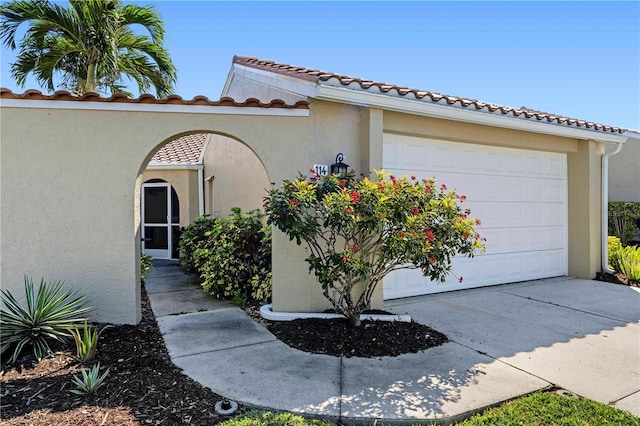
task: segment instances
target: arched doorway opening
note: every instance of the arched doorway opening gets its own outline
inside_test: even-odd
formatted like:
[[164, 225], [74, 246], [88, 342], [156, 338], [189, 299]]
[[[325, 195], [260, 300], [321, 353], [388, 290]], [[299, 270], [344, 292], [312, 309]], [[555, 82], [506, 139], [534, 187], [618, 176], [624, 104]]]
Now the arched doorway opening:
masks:
[[179, 236], [181, 231], [200, 216], [227, 217], [235, 206], [246, 212], [262, 208], [263, 198], [271, 182], [262, 161], [252, 149], [234, 137], [209, 131], [184, 134], [169, 139], [152, 151], [140, 177], [139, 208], [141, 247], [142, 253], [151, 255], [154, 259], [179, 259]]
[[177, 259], [179, 255], [180, 213], [180, 205], [178, 196], [171, 184], [161, 179], [151, 179], [142, 184], [141, 195], [141, 218], [142, 252], [157, 259]]

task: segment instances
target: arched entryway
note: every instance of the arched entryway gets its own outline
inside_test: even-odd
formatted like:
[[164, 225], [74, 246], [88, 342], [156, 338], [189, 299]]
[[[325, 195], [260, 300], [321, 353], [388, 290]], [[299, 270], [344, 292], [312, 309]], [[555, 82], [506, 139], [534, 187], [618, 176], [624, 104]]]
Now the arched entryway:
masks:
[[241, 141], [230, 136], [211, 132], [199, 132], [179, 136], [170, 139], [155, 149], [152, 157], [144, 169], [140, 191], [140, 216], [141, 252], [157, 259], [179, 259], [179, 233], [199, 216], [225, 217], [231, 214], [232, 208], [239, 208], [244, 212], [262, 208], [263, 197], [271, 182], [263, 164], [254, 151]]

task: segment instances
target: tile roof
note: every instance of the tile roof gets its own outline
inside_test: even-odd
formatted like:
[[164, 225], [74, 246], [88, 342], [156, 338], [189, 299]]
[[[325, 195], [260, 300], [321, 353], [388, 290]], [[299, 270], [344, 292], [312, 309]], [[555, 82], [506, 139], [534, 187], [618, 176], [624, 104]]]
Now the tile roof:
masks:
[[270, 60], [264, 60], [253, 57], [235, 55], [233, 59], [233, 63], [257, 69], [329, 86], [346, 87], [350, 89], [388, 95], [413, 100], [455, 107], [482, 112], [506, 115], [537, 121], [581, 128], [609, 133], [624, 133], [626, 129], [534, 110], [524, 107], [516, 108], [488, 103], [477, 100], [447, 95], [380, 82], [353, 77], [320, 70], [280, 63]]
[[21, 94], [16, 94], [6, 88], [0, 88], [0, 99], [46, 100], [122, 103], [141, 104], [160, 104], [183, 105], [218, 106], [249, 107], [274, 108], [297, 109], [308, 109], [308, 103], [304, 101], [300, 101], [293, 105], [289, 105], [281, 100], [273, 100], [268, 103], [263, 103], [256, 99], [252, 98], [248, 99], [243, 102], [238, 102], [231, 98], [225, 97], [217, 101], [212, 101], [204, 96], [197, 96], [190, 100], [185, 100], [178, 95], [171, 95], [164, 99], [158, 99], [149, 94], [144, 94], [136, 98], [130, 98], [123, 94], [116, 94], [109, 97], [102, 97], [96, 93], [88, 93], [82, 96], [76, 96], [67, 91], [57, 91], [50, 95], [44, 94], [37, 90], [33, 89], [27, 90]]
[[200, 157], [206, 141], [209, 135], [207, 134], [192, 134], [183, 136], [164, 145], [152, 158], [150, 165], [181, 165], [200, 164]]

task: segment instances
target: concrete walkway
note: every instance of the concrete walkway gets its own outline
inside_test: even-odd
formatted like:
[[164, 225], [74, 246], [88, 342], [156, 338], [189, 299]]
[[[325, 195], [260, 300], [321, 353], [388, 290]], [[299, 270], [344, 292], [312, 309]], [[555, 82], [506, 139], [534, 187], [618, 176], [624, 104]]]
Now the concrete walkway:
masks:
[[186, 274], [174, 263], [157, 263], [147, 276], [146, 289], [173, 362], [189, 376], [221, 395], [250, 406], [318, 415], [347, 423], [360, 422], [371, 424], [376, 419], [397, 423], [414, 423], [418, 420], [456, 421], [492, 405], [552, 386], [558, 386], [583, 397], [610, 404], [640, 416], [640, 292], [634, 288], [594, 281], [563, 278], [536, 281], [389, 301], [385, 307], [397, 314], [408, 313], [417, 321], [446, 334], [452, 342], [419, 353], [372, 359], [335, 357], [311, 354], [289, 348], [235, 306], [204, 295], [195, 278]]

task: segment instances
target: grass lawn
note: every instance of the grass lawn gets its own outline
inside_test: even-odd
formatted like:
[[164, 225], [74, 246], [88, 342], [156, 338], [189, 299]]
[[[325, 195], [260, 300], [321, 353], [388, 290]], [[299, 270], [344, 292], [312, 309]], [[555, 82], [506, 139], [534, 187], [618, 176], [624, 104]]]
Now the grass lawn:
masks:
[[[504, 404], [457, 424], [457, 426], [547, 426], [640, 426], [640, 419], [627, 412], [616, 409], [597, 402], [548, 393], [540, 392]], [[305, 419], [303, 417], [289, 413], [276, 413], [256, 411], [252, 411], [222, 423], [222, 426], [334, 426], [331, 422]]]

